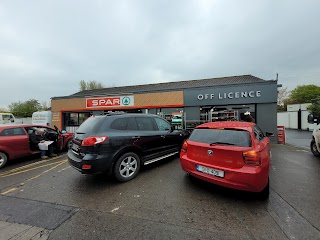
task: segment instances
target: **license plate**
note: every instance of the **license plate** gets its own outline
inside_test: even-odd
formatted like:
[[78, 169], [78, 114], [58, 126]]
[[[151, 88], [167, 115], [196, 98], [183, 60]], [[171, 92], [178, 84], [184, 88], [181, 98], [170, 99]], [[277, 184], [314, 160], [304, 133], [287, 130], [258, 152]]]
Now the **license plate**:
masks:
[[199, 165], [197, 165], [196, 168], [196, 170], [210, 175], [217, 176], [223, 178], [224, 176], [224, 171], [219, 170], [211, 168], [206, 167]]

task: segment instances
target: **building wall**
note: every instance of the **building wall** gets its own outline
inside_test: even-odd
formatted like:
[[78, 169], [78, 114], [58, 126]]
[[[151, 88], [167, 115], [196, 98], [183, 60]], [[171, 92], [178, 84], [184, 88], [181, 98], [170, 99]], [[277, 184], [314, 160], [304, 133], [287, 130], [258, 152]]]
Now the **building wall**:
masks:
[[[89, 108], [86, 107], [86, 98], [71, 98], [57, 99], [53, 99], [51, 103], [52, 115], [52, 124], [58, 126], [62, 127], [62, 112], [69, 112], [88, 111], [92, 112], [96, 111], [111, 110], [120, 110], [140, 108], [149, 108], [174, 107], [183, 107], [183, 91], [172, 91], [170, 92], [151, 93], [141, 94], [134, 94], [134, 106], [126, 107], [116, 106], [118, 107], [107, 106], [103, 107]], [[152, 109], [148, 111], [152, 114]], [[117, 97], [115, 96], [109, 96], [112, 97]]]
[[285, 126], [283, 127], [288, 128], [289, 124], [288, 112], [278, 112], [277, 115], [277, 126]]
[[270, 141], [273, 143], [277, 143], [277, 104], [275, 103], [268, 103], [264, 104], [257, 104], [256, 111], [256, 121], [258, 125], [264, 133], [266, 132], [270, 132], [274, 133], [274, 137], [270, 137]]
[[[195, 116], [195, 108], [191, 108], [196, 105], [199, 113], [199, 106], [213, 106], [217, 107], [230, 105], [255, 104], [256, 108], [256, 121], [259, 127], [265, 132], [273, 132], [276, 136], [277, 130], [277, 82], [267, 82], [265, 83], [257, 83], [238, 85], [221, 86], [209, 88], [194, 88], [189, 90], [185, 90], [184, 97], [185, 110], [187, 119], [192, 119], [188, 116]], [[271, 138], [271, 142], [276, 142], [277, 138]]]
[[185, 107], [184, 109], [186, 117], [187, 122], [188, 120], [190, 121], [195, 120], [199, 121], [200, 117], [200, 107], [198, 106], [194, 107]]
[[[51, 104], [52, 110], [52, 124], [58, 126], [62, 127], [62, 112], [70, 112], [114, 110], [120, 111], [127, 109], [148, 109], [148, 113], [156, 114], [156, 108], [184, 107], [184, 112], [186, 116], [186, 120], [193, 121], [200, 121], [200, 106], [213, 106], [232, 105], [251, 104], [256, 106], [256, 121], [265, 133], [267, 131], [276, 133], [277, 121], [277, 82], [267, 82], [265, 83], [257, 83], [237, 85], [217, 86], [197, 88], [192, 88], [182, 91], [157, 92], [153, 93], [137, 94], [129, 96], [134, 98], [134, 102], [133, 106], [120, 106], [114, 107], [110, 106], [86, 108], [86, 98], [73, 98], [53, 99]], [[108, 96], [112, 98], [117, 96]]]
[[277, 83], [257, 83], [255, 84], [231, 85], [225, 86], [221, 86], [209, 88], [199, 88], [195, 89], [185, 90], [184, 98], [184, 102], [185, 106], [194, 106], [217, 105], [246, 104], [269, 103], [277, 103]]
[[291, 104], [287, 106], [287, 112], [281, 112], [277, 113], [277, 116], [278, 126], [284, 126], [287, 128], [294, 129], [298, 129], [298, 124], [299, 112], [301, 109], [301, 120], [300, 118], [301, 124], [301, 130], [313, 130], [313, 125], [308, 123], [308, 115], [311, 113], [308, 111], [308, 107], [312, 104], [310, 103], [306, 103], [302, 104]]
[[[294, 129], [298, 129], [298, 109], [297, 111], [283, 112], [278, 112], [277, 115], [277, 122], [278, 126], [283, 126], [286, 128]], [[302, 130], [306, 130], [310, 129], [310, 125], [307, 120], [308, 119], [309, 111], [301, 111], [301, 128]]]

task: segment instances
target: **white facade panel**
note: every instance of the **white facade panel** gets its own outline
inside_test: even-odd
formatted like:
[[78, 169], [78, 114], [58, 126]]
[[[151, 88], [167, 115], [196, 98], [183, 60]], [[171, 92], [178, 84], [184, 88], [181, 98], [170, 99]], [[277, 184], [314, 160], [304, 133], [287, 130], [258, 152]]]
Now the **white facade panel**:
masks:
[[285, 128], [288, 128], [289, 126], [289, 113], [287, 112], [278, 112], [277, 115], [277, 126], [285, 126]]
[[290, 104], [292, 105], [287, 105], [287, 111], [289, 112], [298, 111], [300, 108], [300, 104]]
[[308, 130], [309, 128], [309, 124], [307, 120], [309, 113], [309, 111], [301, 111], [301, 129], [304, 130]]
[[288, 122], [289, 120], [288, 125], [289, 125], [288, 128], [294, 129], [298, 129], [298, 112], [288, 112], [288, 119], [289, 117]]
[[305, 104], [301, 104], [301, 110], [303, 111], [307, 111], [307, 108], [312, 104], [310, 103], [303, 103]]

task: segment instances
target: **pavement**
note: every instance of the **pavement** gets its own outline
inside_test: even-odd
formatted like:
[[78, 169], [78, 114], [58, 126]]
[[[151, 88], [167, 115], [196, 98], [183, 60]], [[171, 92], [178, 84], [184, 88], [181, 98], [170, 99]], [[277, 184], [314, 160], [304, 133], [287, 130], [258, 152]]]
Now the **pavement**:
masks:
[[7, 240], [5, 239], [16, 240], [47, 240], [51, 231], [46, 229], [32, 226], [23, 224], [13, 223], [8, 222], [4, 221], [0, 221], [0, 228], [1, 234], [0, 239]]

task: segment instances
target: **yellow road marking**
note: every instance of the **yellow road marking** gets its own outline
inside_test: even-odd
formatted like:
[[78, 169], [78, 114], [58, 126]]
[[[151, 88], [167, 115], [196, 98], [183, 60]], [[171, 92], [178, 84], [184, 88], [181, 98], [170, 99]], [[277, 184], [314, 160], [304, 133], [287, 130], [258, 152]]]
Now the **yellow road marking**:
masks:
[[43, 163], [57, 159], [59, 157], [53, 157], [55, 158], [51, 158], [47, 160], [43, 160], [37, 161], [37, 162], [22, 166], [23, 167], [20, 167], [10, 170], [4, 172], [0, 174], [0, 176], [15, 172], [16, 172], [23, 169], [33, 166]]
[[71, 168], [71, 166], [69, 166], [67, 167], [62, 169], [58, 171], [59, 173], [69, 168]]
[[33, 177], [29, 179], [26, 180], [29, 181], [39, 177], [44, 174], [52, 170], [65, 163], [67, 160], [65, 160], [65, 161], [60, 163], [53, 167], [45, 171], [40, 174]]
[[2, 175], [0, 177], [1, 178], [12, 176], [22, 173], [27, 172], [41, 168], [52, 165], [62, 162], [63, 163], [67, 162], [69, 160], [59, 160], [61, 161], [57, 161], [52, 163], [47, 164], [32, 168], [16, 172]]
[[12, 188], [6, 191], [1, 193], [3, 195], [7, 194], [16, 190], [18, 189], [16, 188]]

